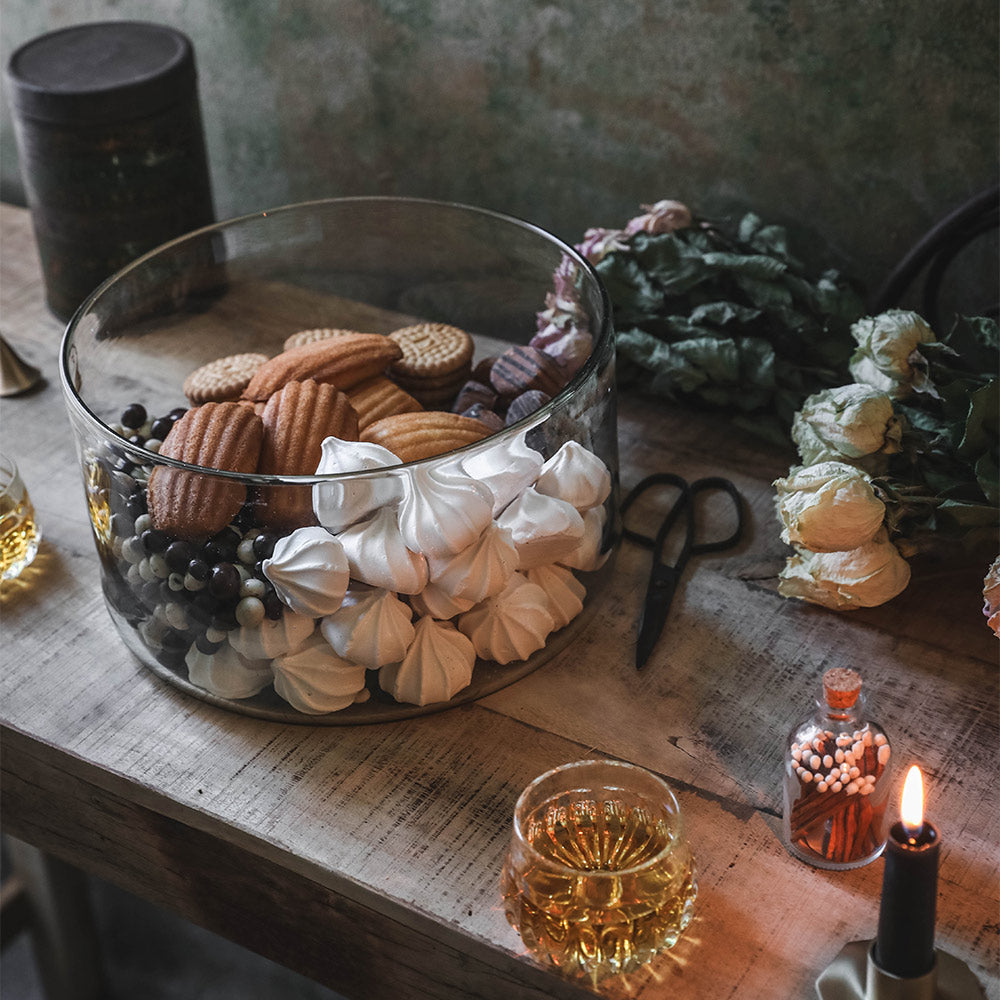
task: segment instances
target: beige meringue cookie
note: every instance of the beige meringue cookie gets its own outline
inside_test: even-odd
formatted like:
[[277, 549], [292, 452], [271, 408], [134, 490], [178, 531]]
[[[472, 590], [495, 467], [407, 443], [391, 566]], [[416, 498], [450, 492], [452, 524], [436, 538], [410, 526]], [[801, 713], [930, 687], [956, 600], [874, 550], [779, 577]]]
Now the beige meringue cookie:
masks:
[[577, 579], [572, 570], [555, 564], [550, 564], [526, 570], [525, 575], [529, 582], [538, 585], [545, 593], [547, 600], [547, 607], [554, 621], [556, 631], [563, 628], [578, 616], [582, 610], [586, 591], [585, 585]]
[[526, 430], [511, 438], [499, 441], [465, 459], [462, 463], [462, 468], [465, 473], [488, 487], [493, 496], [493, 516], [497, 515], [518, 495], [527, 487], [533, 484], [542, 470], [544, 460], [541, 454], [526, 443]]
[[379, 685], [398, 701], [411, 704], [424, 705], [448, 700], [470, 684], [475, 660], [475, 651], [470, 640], [456, 629], [453, 623], [422, 616], [417, 622], [414, 640], [402, 661], [382, 668], [379, 673]]
[[324, 528], [317, 526], [301, 528], [278, 540], [271, 557], [263, 562], [263, 573], [274, 586], [279, 598], [295, 612], [313, 618], [321, 617], [331, 613], [339, 607], [349, 583], [348, 561], [341, 542]]
[[409, 549], [400, 531], [395, 510], [390, 507], [383, 507], [371, 518], [353, 525], [337, 536], [346, 554], [350, 575], [354, 579], [372, 586], [404, 594], [417, 593], [427, 585], [428, 569], [424, 556]]
[[276, 693], [298, 711], [308, 714], [325, 714], [341, 710], [352, 704], [365, 685], [365, 667], [342, 658], [335, 653], [321, 633], [316, 631], [299, 649], [274, 659], [274, 686]]
[[439, 590], [453, 598], [476, 603], [500, 591], [506, 584], [518, 563], [518, 553], [509, 531], [493, 522], [483, 532], [474, 543], [453, 556], [428, 559], [429, 580]]
[[229, 699], [245, 699], [257, 694], [271, 683], [273, 674], [270, 660], [248, 659], [228, 645], [223, 644], [215, 653], [205, 654], [193, 643], [185, 657], [190, 682], [216, 696]]
[[321, 459], [316, 470], [316, 474], [340, 474], [358, 472], [371, 472], [366, 476], [352, 476], [345, 479], [316, 484], [313, 488], [313, 508], [319, 523], [332, 532], [337, 532], [369, 515], [380, 507], [396, 503], [402, 495], [403, 482], [400, 476], [390, 473], [379, 474], [376, 470], [401, 464], [399, 458], [385, 448], [377, 444], [327, 437], [322, 443]]
[[567, 501], [580, 511], [602, 504], [610, 494], [611, 486], [610, 473], [603, 461], [591, 451], [571, 439], [565, 442], [560, 448], [544, 465], [535, 483], [535, 489], [540, 493]]
[[419, 464], [410, 470], [403, 496], [398, 508], [398, 524], [407, 547], [430, 558], [455, 554], [473, 543], [492, 520], [493, 496], [487, 487], [468, 476], [457, 472], [454, 462]]
[[584, 533], [577, 547], [565, 556], [559, 558], [558, 562], [567, 567], [585, 572], [591, 572], [600, 568], [610, 555], [610, 550], [604, 553], [600, 551], [607, 514], [605, 506], [597, 506], [583, 512]]
[[458, 619], [458, 629], [470, 638], [478, 656], [502, 664], [525, 659], [544, 645], [548, 636], [555, 628], [555, 622], [548, 608], [548, 599], [544, 590], [519, 573], [515, 573], [503, 591], [477, 605]]
[[584, 520], [573, 505], [563, 500], [538, 493], [534, 487], [528, 487], [506, 509], [497, 520], [498, 526], [509, 531], [518, 553], [518, 569], [522, 570], [560, 560], [578, 547], [584, 535]]
[[300, 615], [287, 608], [277, 620], [265, 618], [258, 626], [244, 626], [228, 633], [229, 644], [239, 653], [249, 659], [270, 659], [288, 652], [300, 646], [314, 631], [315, 622], [312, 617]]
[[401, 661], [414, 636], [411, 609], [392, 592], [379, 588], [350, 588], [340, 609], [320, 621], [320, 631], [335, 652], [346, 659], [370, 669], [377, 669], [388, 663]]
[[410, 596], [410, 604], [419, 616], [428, 616], [440, 620], [450, 619], [474, 606], [476, 602], [466, 599], [453, 597], [431, 582], [418, 594]]

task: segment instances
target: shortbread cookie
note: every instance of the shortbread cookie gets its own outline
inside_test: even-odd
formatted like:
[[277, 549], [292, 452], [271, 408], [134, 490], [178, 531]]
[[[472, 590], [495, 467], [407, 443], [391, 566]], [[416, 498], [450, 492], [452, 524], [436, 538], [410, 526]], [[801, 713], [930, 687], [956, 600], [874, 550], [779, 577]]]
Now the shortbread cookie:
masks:
[[471, 364], [474, 346], [471, 336], [459, 328], [444, 323], [421, 323], [399, 329], [387, 335], [402, 349], [402, 357], [393, 363], [390, 370], [393, 375], [408, 379], [434, 379], [449, 375]]
[[219, 402], [236, 400], [246, 388], [253, 376], [268, 359], [267, 355], [259, 353], [244, 353], [219, 358], [202, 366], [189, 374], [183, 384], [183, 390], [189, 401], [195, 406], [207, 402]]

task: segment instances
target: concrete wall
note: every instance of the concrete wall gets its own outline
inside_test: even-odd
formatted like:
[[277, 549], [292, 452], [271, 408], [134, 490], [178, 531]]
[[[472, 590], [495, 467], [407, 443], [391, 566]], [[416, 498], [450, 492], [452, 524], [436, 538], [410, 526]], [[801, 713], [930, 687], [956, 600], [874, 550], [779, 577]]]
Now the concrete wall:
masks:
[[[135, 18], [168, 23], [188, 33], [195, 43], [217, 208], [220, 218], [308, 198], [372, 193], [413, 195], [464, 201], [523, 216], [575, 242], [589, 225], [621, 225], [641, 203], [676, 196], [705, 214], [737, 214], [749, 208], [791, 229], [794, 248], [807, 260], [845, 265], [862, 280], [876, 286], [888, 267], [942, 214], [996, 179], [998, 116], [996, 0], [951, 0], [946, 4], [905, 0], [317, 0], [3, 0], [2, 55], [43, 31], [82, 21]], [[15, 201], [21, 191], [7, 101], [0, 122], [0, 167], [4, 196]]]

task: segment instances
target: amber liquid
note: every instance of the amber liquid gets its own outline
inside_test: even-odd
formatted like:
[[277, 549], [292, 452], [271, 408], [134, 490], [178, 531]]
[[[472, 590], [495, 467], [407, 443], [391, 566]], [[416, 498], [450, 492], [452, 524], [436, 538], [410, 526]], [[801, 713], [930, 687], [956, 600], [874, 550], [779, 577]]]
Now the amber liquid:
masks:
[[567, 803], [563, 800], [541, 806], [529, 819], [524, 829], [535, 851], [553, 864], [518, 862], [516, 850], [505, 866], [502, 885], [507, 916], [528, 948], [569, 972], [588, 975], [595, 981], [611, 974], [633, 971], [663, 949], [672, 947], [690, 921], [697, 890], [690, 853], [664, 820], [655, 819], [643, 807], [612, 800], [599, 801], [580, 799]]
[[5, 580], [17, 577], [20, 573], [33, 559], [37, 551], [39, 534], [32, 505], [26, 494], [16, 503], [9, 495], [0, 496], [0, 579]]

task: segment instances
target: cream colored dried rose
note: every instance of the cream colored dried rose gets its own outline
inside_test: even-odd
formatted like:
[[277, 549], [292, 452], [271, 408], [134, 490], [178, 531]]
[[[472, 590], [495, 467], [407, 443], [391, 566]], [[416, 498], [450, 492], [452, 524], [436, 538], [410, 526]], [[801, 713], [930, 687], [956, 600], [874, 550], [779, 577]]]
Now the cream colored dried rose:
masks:
[[853, 324], [851, 332], [858, 345], [849, 362], [850, 375], [858, 382], [870, 385], [894, 398], [903, 398], [912, 392], [915, 381], [919, 384], [923, 374], [912, 364], [918, 345], [937, 341], [933, 331], [917, 313], [903, 310], [891, 310], [874, 317], [866, 317]]
[[903, 591], [910, 580], [910, 567], [890, 541], [883, 528], [871, 541], [851, 551], [818, 553], [802, 550], [787, 560], [785, 569], [780, 573], [778, 590], [782, 596], [799, 599], [836, 610], [878, 606], [888, 601]]
[[902, 433], [902, 424], [894, 412], [889, 395], [868, 385], [852, 384], [819, 392], [807, 398], [793, 419], [791, 435], [798, 448], [802, 463], [806, 466], [829, 460], [847, 461], [851, 464], [899, 452]]
[[882, 526], [886, 506], [875, 494], [868, 477], [862, 470], [843, 462], [827, 461], [810, 466], [792, 469], [787, 478], [775, 480], [777, 513], [784, 527], [781, 538], [785, 542], [817, 552], [850, 551], [871, 540]]
[[987, 618], [987, 622], [990, 628], [1000, 637], [1000, 555], [991, 565], [985, 577], [983, 589], [984, 605], [984, 614]]

